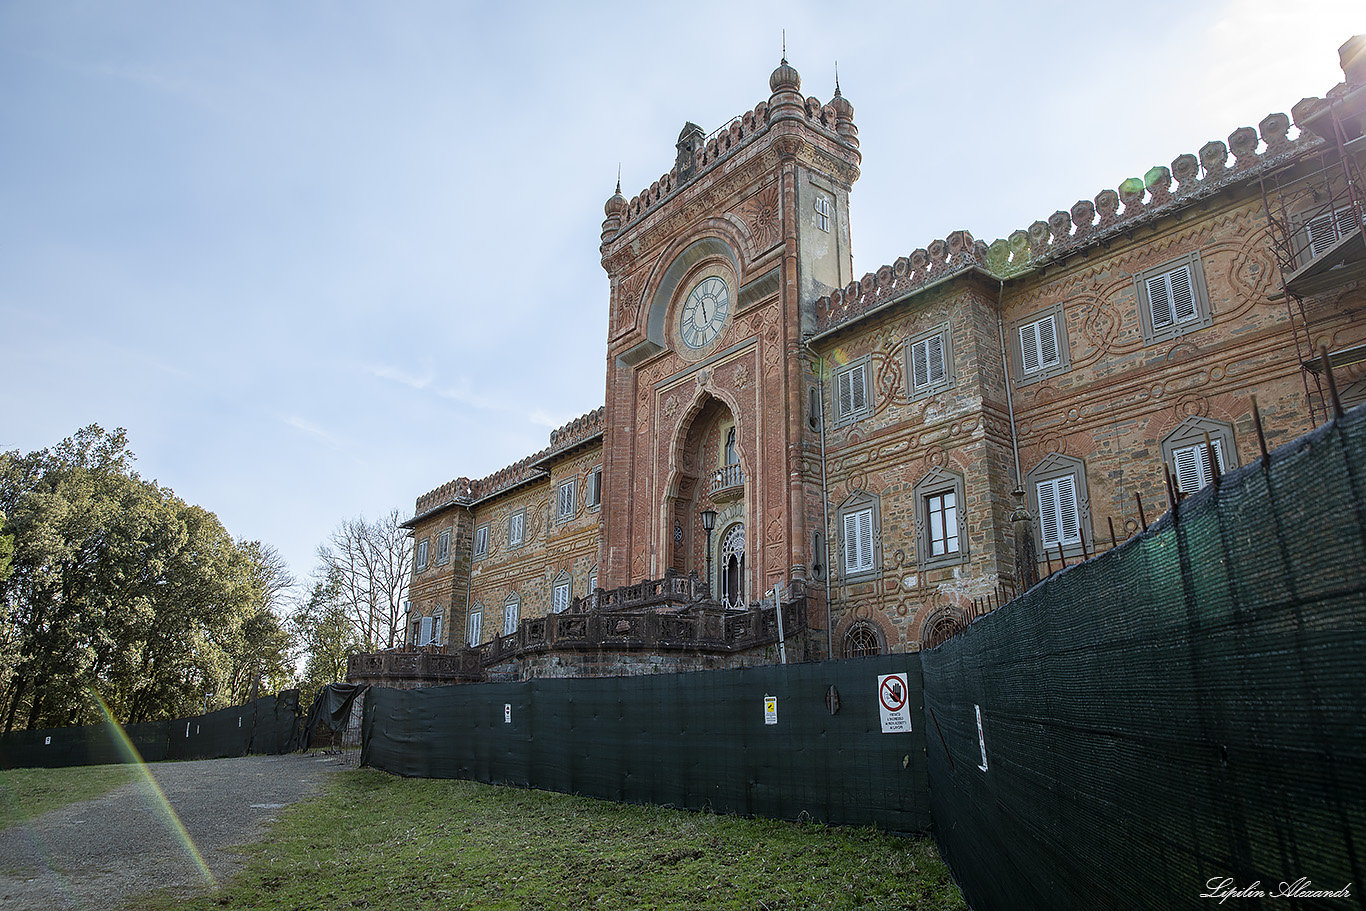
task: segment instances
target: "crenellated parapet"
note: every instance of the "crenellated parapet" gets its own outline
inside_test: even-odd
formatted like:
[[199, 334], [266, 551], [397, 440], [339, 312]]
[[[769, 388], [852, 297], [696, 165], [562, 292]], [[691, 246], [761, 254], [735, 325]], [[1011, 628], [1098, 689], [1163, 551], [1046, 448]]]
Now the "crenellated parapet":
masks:
[[[795, 109], [808, 126], [826, 134], [831, 139], [851, 149], [854, 156], [858, 157], [858, 132], [853, 123], [853, 106], [840, 93], [837, 86], [834, 98], [828, 104], [813, 96], [803, 98], [798, 91], [800, 83], [795, 70], [784, 62], [774, 74], [791, 73], [773, 84], [774, 93], [768, 101], [761, 102], [753, 109], [730, 120], [696, 145], [690, 168], [686, 159], [623, 205], [609, 203], [608, 220], [604, 223], [603, 238], [604, 244], [613, 236], [652, 211], [664, 200], [694, 177], [767, 131], [777, 109]], [[790, 105], [782, 101], [788, 94], [794, 98]]]
[[[1197, 153], [1177, 155], [1169, 167], [1155, 166], [1142, 177], [1123, 180], [1117, 189], [1103, 189], [1091, 200], [1081, 200], [1070, 206], [990, 244], [974, 240], [967, 231], [957, 231], [816, 301], [816, 332], [826, 332], [853, 321], [881, 305], [975, 267], [999, 280], [1013, 278], [1162, 217], [1256, 175], [1324, 142], [1302, 130], [1296, 139], [1289, 138], [1290, 118], [1280, 112], [1262, 119], [1259, 130], [1241, 126], [1226, 141], [1207, 142]], [[1306, 112], [1319, 109], [1314, 98], [1296, 105], [1296, 123], [1302, 122], [1301, 105]]]
[[453, 505], [466, 505], [472, 501], [471, 481], [467, 478], [462, 477], [445, 483], [437, 488], [418, 497], [415, 506], [415, 520], [432, 512]]
[[550, 432], [549, 453], [553, 455], [573, 447], [602, 433], [604, 428], [605, 407], [600, 407]]
[[455, 505], [467, 506], [528, 482], [547, 476], [542, 464], [558, 454], [603, 434], [605, 409], [600, 407], [550, 432], [549, 447], [478, 480], [458, 478], [420, 496], [416, 501], [414, 522], [433, 512]]

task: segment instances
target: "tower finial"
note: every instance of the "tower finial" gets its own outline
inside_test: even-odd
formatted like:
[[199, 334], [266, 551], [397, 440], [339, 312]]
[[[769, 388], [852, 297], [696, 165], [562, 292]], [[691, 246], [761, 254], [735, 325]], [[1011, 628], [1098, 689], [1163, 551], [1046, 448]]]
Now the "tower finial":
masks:
[[621, 163], [619, 163], [618, 175], [616, 185], [616, 193], [619, 194], [621, 193]]
[[782, 53], [781, 64], [787, 64], [786, 54], [785, 35], [785, 27], [782, 31]]
[[838, 60], [834, 61], [835, 83], [835, 95], [839, 97], [840, 92], [838, 72]]

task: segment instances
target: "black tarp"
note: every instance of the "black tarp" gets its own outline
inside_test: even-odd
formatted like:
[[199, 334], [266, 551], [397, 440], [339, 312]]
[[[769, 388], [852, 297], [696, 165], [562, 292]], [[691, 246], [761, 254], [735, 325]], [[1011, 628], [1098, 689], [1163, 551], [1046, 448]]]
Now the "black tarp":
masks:
[[[1366, 486], [1366, 409], [1358, 408], [1340, 428], [1321, 428], [1194, 495], [1150, 531], [1098, 559], [1070, 568], [923, 656], [926, 710], [931, 716], [929, 783], [937, 839], [970, 905], [978, 911], [1016, 909], [1366, 907]], [[1305, 877], [1320, 891], [1352, 887], [1350, 900], [1202, 899], [1213, 881], [1274, 892]]]
[[[458, 778], [548, 789], [614, 800], [792, 819], [804, 817], [840, 824], [877, 825], [892, 831], [919, 832], [929, 828], [919, 656], [901, 654], [841, 661], [678, 674], [463, 685], [413, 690], [371, 689], [365, 702], [362, 764], [410, 776]], [[913, 728], [910, 733], [882, 733], [878, 696], [879, 676], [896, 673], [907, 678]], [[765, 697], [776, 697], [777, 724], [766, 724]], [[838, 695], [838, 714], [830, 713], [826, 697], [832, 686]]]
[[[269, 695], [248, 703], [189, 718], [122, 725], [122, 732], [143, 761], [152, 762], [167, 759], [198, 759], [293, 751], [296, 745], [298, 722], [298, 690], [285, 690], [277, 696]], [[118, 726], [103, 724], [15, 732], [0, 737], [0, 764], [7, 768], [76, 766], [136, 761], [120, 736]]]
[[368, 684], [331, 683], [323, 687], [314, 698], [298, 738], [299, 749], [305, 752], [309, 749], [319, 727], [325, 724], [331, 732], [340, 733], [347, 729], [355, 699], [368, 688]]

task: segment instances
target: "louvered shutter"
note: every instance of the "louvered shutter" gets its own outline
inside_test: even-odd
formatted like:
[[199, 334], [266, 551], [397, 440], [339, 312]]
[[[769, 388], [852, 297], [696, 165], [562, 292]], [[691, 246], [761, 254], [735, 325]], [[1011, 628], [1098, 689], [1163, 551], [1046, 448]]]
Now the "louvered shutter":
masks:
[[438, 645], [442, 643], [442, 617], [438, 615], [433, 619], [432, 630], [432, 643]]
[[857, 512], [844, 515], [844, 561], [846, 573], [858, 572], [859, 567], [859, 548], [858, 543], [859, 525]]
[[509, 542], [510, 546], [520, 545], [523, 538], [523, 523], [524, 515], [520, 512], [510, 517], [509, 524]]
[[852, 376], [852, 371], [846, 371], [838, 375], [838, 404], [840, 417], [845, 417], [853, 413]]
[[1179, 491], [1186, 493], [1192, 493], [1200, 489], [1207, 481], [1207, 468], [1205, 463], [1203, 443], [1193, 446], [1180, 448], [1173, 451], [1173, 459]]
[[938, 384], [944, 380], [946, 373], [945, 353], [942, 336], [936, 335], [926, 341], [927, 358], [930, 384]]
[[1042, 536], [1042, 543], [1045, 548], [1052, 547], [1059, 543], [1059, 513], [1056, 487], [1054, 481], [1042, 481], [1037, 486], [1037, 490], [1040, 525]]
[[1330, 212], [1308, 221], [1307, 228], [1309, 239], [1309, 252], [1311, 257], [1317, 257], [1333, 245], [1339, 237], [1338, 227], [1339, 221], [1335, 213]]
[[1054, 480], [1057, 491], [1060, 541], [1064, 544], [1075, 544], [1080, 542], [1079, 516], [1076, 493], [1075, 480], [1071, 474]]
[[1151, 323], [1154, 330], [1161, 329], [1172, 325], [1174, 319], [1170, 293], [1167, 281], [1167, 273], [1149, 278], [1146, 283], [1148, 294]]
[[433, 621], [431, 617], [422, 617], [420, 623], [420, 632], [418, 646], [424, 646], [428, 645], [432, 642]]
[[555, 586], [554, 593], [554, 598], [553, 611], [557, 613], [562, 612], [568, 608], [570, 603], [571, 585], [566, 582]]
[[853, 410], [852, 414], [862, 411], [866, 404], [866, 386], [865, 369], [862, 364], [850, 370], [851, 384], [851, 398]]
[[467, 626], [467, 641], [470, 646], [475, 646], [479, 645], [481, 637], [482, 615], [482, 611], [475, 610], [468, 615]]
[[1020, 328], [1020, 337], [1022, 360], [1022, 368], [1024, 373], [1033, 373], [1038, 371], [1040, 367], [1038, 328], [1038, 323], [1031, 323]]
[[1172, 305], [1176, 322], [1186, 322], [1195, 318], [1197, 314], [1189, 267], [1183, 266], [1167, 274], [1170, 285]]
[[859, 569], [866, 570], [873, 568], [873, 542], [872, 509], [860, 511], [857, 515], [859, 530]]
[[1036, 322], [1039, 348], [1038, 361], [1040, 367], [1056, 366], [1059, 362], [1058, 347], [1054, 319], [1051, 315]]
[[929, 351], [928, 339], [913, 344], [912, 351], [913, 384], [916, 389], [925, 387], [930, 383]]

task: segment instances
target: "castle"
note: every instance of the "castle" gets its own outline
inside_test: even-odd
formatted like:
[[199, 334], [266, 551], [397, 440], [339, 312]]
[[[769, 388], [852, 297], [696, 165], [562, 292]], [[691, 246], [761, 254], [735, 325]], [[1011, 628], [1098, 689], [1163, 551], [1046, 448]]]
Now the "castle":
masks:
[[[455, 479], [418, 498], [410, 527], [416, 547], [407, 653], [450, 655], [447, 665], [353, 663], [353, 678], [481, 679], [479, 669], [522, 655], [521, 676], [553, 672], [547, 654], [597, 655], [560, 673], [614, 673], [634, 654], [638, 672], [776, 659], [768, 625], [785, 617], [798, 658], [838, 657], [921, 649], [962, 628], [972, 615], [1068, 561], [1083, 559], [1139, 532], [1176, 497], [1258, 454], [1254, 395], [1269, 446], [1291, 439], [1327, 417], [1327, 361], [1348, 404], [1366, 400], [1366, 257], [1362, 237], [1366, 37], [1356, 36], [1340, 50], [1346, 80], [1321, 99], [1303, 99], [1288, 116], [1277, 113], [1122, 183], [989, 244], [960, 229], [860, 278], [851, 270], [849, 198], [862, 162], [853, 105], [837, 88], [828, 103], [801, 95], [799, 73], [784, 60], [771, 76], [767, 100], [709, 134], [689, 122], [676, 141], [674, 167], [634, 198], [608, 198], [599, 249], [611, 286], [604, 405], [551, 434], [548, 448], [481, 480]], [[752, 610], [770, 592], [790, 613]]]

